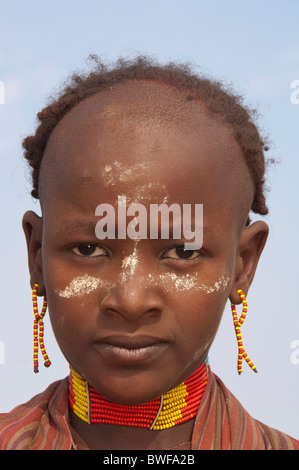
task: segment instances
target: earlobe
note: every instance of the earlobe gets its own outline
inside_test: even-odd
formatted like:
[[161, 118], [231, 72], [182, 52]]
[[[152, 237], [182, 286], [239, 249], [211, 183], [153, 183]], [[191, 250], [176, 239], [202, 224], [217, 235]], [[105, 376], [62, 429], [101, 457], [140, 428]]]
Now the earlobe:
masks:
[[240, 288], [246, 296], [253, 280], [259, 260], [267, 240], [269, 229], [268, 225], [263, 221], [257, 221], [249, 226], [244, 228], [239, 241], [236, 264], [235, 271], [235, 278], [230, 295], [230, 301], [234, 304], [240, 304], [240, 298], [238, 292]]
[[31, 211], [27, 211], [23, 216], [22, 225], [26, 240], [28, 257], [28, 262], [30, 275], [30, 279], [31, 289], [37, 282], [39, 285], [39, 290], [38, 295], [45, 295], [45, 290], [43, 277], [42, 262], [42, 230], [43, 224], [42, 217], [39, 217], [35, 212]]

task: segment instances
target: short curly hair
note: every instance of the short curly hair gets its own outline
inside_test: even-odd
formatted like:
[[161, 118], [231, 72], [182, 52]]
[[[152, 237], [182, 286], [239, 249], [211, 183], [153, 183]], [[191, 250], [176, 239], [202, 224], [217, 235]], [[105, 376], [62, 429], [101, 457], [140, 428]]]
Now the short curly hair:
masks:
[[177, 64], [172, 62], [162, 65], [151, 58], [144, 56], [138, 56], [131, 60], [120, 58], [113, 64], [108, 65], [102, 62], [97, 55], [93, 55], [88, 57], [93, 61], [93, 68], [87, 72], [74, 72], [64, 84], [63, 88], [54, 98], [52, 97], [46, 107], [36, 115], [39, 123], [34, 135], [26, 137], [23, 141], [24, 156], [31, 168], [32, 186], [31, 194], [34, 198], [39, 199], [39, 173], [44, 152], [51, 133], [60, 120], [73, 108], [84, 99], [93, 95], [114, 85], [134, 80], [143, 80], [154, 81], [165, 84], [183, 92], [188, 100], [198, 100], [204, 103], [211, 115], [218, 115], [232, 128], [235, 139], [242, 151], [254, 184], [254, 196], [251, 208], [253, 212], [265, 216], [268, 212], [265, 195], [265, 172], [266, 164], [265, 153], [269, 148], [261, 136], [256, 123], [256, 110], [247, 108], [243, 103], [243, 97], [238, 95], [220, 82], [194, 73], [190, 64]]

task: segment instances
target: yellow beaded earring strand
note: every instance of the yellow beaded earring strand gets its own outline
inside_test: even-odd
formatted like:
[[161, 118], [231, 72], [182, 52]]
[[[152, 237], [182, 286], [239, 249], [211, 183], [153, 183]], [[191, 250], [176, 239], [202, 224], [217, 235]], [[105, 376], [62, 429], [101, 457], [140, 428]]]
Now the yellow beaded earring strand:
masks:
[[237, 368], [239, 376], [242, 372], [242, 359], [244, 358], [252, 370], [257, 373], [256, 366], [252, 362], [248, 356], [243, 346], [242, 338], [241, 333], [241, 327], [245, 320], [247, 311], [247, 301], [245, 296], [241, 289], [239, 288], [238, 293], [242, 301], [243, 306], [242, 313], [239, 319], [238, 318], [235, 304], [231, 303], [231, 307], [236, 336], [238, 344], [238, 359]]
[[38, 365], [38, 347], [40, 347], [44, 360], [44, 367], [50, 367], [51, 363], [45, 349], [44, 342], [44, 326], [43, 319], [46, 312], [47, 306], [47, 301], [46, 296], [44, 296], [42, 309], [40, 315], [38, 311], [37, 296], [37, 292], [39, 284], [37, 282], [32, 289], [32, 296], [33, 310], [35, 318], [33, 325], [33, 332], [34, 344], [33, 348], [34, 372], [37, 373], [39, 372]]

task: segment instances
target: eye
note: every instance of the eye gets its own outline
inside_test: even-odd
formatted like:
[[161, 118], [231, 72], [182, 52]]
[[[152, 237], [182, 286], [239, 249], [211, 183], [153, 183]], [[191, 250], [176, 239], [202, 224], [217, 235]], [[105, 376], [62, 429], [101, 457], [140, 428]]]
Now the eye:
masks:
[[97, 245], [88, 243], [82, 243], [72, 247], [71, 250], [72, 252], [81, 257], [88, 257], [92, 258], [102, 256], [107, 256], [108, 254], [107, 250]]
[[186, 250], [183, 245], [181, 246], [177, 246], [172, 248], [168, 250], [164, 253], [163, 258], [169, 258], [183, 260], [192, 260], [198, 258], [200, 255], [199, 250]]

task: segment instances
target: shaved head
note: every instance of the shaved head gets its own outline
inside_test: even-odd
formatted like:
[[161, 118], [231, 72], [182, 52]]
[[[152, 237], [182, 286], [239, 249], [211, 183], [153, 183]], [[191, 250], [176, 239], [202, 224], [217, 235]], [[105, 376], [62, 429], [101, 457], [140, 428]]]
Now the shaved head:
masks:
[[[254, 189], [252, 179], [240, 148], [234, 138], [231, 127], [219, 117], [212, 116], [202, 102], [191, 101], [181, 92], [165, 85], [147, 81], [139, 82], [133, 81], [115, 86], [108, 90], [100, 92], [82, 101], [63, 117], [52, 133], [46, 148], [40, 174], [40, 198], [43, 209], [48, 195], [55, 195], [55, 186], [64, 184], [63, 180], [65, 176], [64, 167], [69, 172], [78, 165], [82, 184], [87, 183], [91, 174], [84, 162], [84, 156], [86, 152], [86, 139], [81, 137], [88, 135], [96, 150], [96, 168], [109, 164], [109, 155], [114, 155], [123, 144], [123, 137], [128, 138], [126, 143], [130, 157], [130, 163], [150, 162], [159, 165], [159, 150], [161, 139], [174, 141], [178, 136], [183, 137], [179, 143], [186, 166], [191, 163], [190, 159], [196, 159], [204, 145], [207, 159], [210, 159], [211, 169], [221, 166], [221, 183], [226, 184], [236, 203], [236, 209], [240, 215], [241, 226], [245, 224], [252, 202]], [[165, 155], [168, 165], [173, 164], [173, 153]], [[217, 160], [210, 157], [217, 148]], [[140, 145], [137, 153], [135, 144], [137, 140]], [[107, 142], [108, 137], [109, 145], [103, 145], [103, 141]], [[194, 150], [194, 144], [198, 151]]]

